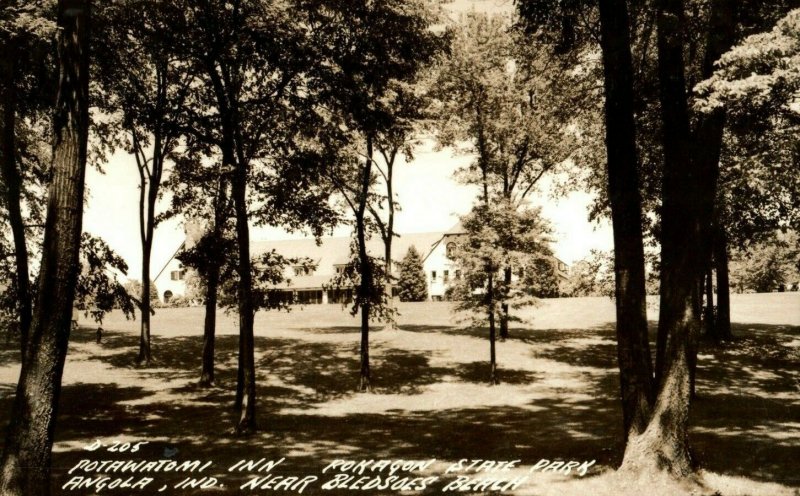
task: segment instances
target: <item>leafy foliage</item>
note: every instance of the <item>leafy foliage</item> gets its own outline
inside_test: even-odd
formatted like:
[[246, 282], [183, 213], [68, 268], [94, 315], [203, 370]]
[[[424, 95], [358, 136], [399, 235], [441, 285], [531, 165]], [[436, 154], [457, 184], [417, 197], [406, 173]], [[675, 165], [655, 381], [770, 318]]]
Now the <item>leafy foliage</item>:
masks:
[[523, 283], [534, 297], [539, 298], [551, 298], [560, 296], [560, 288], [554, 259], [546, 253], [536, 253], [529, 265], [522, 272]]
[[[251, 266], [253, 281], [253, 298], [255, 310], [290, 310], [289, 306], [294, 302], [291, 296], [291, 279], [286, 277], [287, 270], [293, 267], [302, 267], [312, 271], [316, 269], [315, 263], [310, 259], [303, 257], [285, 257], [272, 250], [253, 258]], [[200, 280], [206, 279], [208, 269], [213, 261], [210, 257], [218, 253], [224, 254], [220, 274], [221, 278], [219, 305], [230, 311], [237, 309], [238, 297], [238, 252], [233, 234], [229, 228], [221, 240], [215, 240], [211, 232], [207, 232], [190, 248], [182, 250], [176, 257], [186, 267], [193, 269]], [[221, 246], [211, 246], [218, 242]]]
[[[129, 279], [124, 285], [125, 289], [132, 298], [136, 299], [140, 298], [142, 291], [142, 285], [141, 281], [134, 279]], [[154, 282], [151, 279], [149, 294], [151, 303], [157, 303], [159, 299], [159, 295], [158, 290]]]
[[796, 207], [800, 202], [800, 146], [800, 109], [796, 97], [800, 89], [800, 74], [797, 70], [800, 57], [800, 10], [793, 10], [770, 31], [750, 36], [721, 57], [713, 76], [696, 87], [697, 97], [694, 107], [701, 113], [724, 107], [728, 116], [720, 182], [723, 186], [719, 201], [722, 206], [721, 217], [733, 245], [744, 249], [750, 243], [770, 238], [775, 229], [797, 228], [800, 224], [800, 216]]
[[747, 249], [734, 251], [731, 255], [730, 268], [731, 287], [738, 292], [768, 292], [786, 289], [800, 282], [800, 249], [797, 233], [791, 232], [786, 234], [775, 233], [769, 238], [763, 241], [752, 245]]
[[[371, 283], [366, 288], [362, 288], [362, 261], [359, 256], [357, 243], [354, 239], [350, 246], [350, 259], [341, 272], [337, 273], [328, 285], [323, 288], [344, 291], [352, 291], [353, 297], [351, 303], [350, 314], [355, 315], [363, 308], [369, 308], [369, 318], [388, 323], [393, 323], [398, 311], [388, 304], [388, 295], [382, 290], [389, 276], [385, 271], [385, 265], [381, 258], [368, 256], [366, 262], [370, 264], [371, 276]], [[342, 303], [347, 306], [347, 301]]]
[[615, 292], [614, 282], [613, 257], [612, 253], [596, 250], [592, 250], [589, 256], [571, 265], [568, 278], [563, 287], [563, 291], [566, 296], [576, 297], [589, 296], [602, 296], [613, 297]]
[[400, 301], [407, 302], [417, 302], [426, 301], [428, 297], [427, 286], [427, 281], [422, 259], [416, 248], [412, 245], [402, 260], [399, 264], [399, 275], [396, 286], [398, 290]]
[[[491, 314], [500, 315], [500, 306], [505, 303], [512, 309], [533, 305], [538, 288], [527, 279], [537, 277], [535, 268], [542, 258], [550, 256], [549, 241], [550, 225], [542, 218], [539, 208], [520, 209], [507, 201], [500, 201], [489, 206], [478, 204], [461, 221], [466, 233], [459, 243], [458, 249], [455, 254], [457, 265], [463, 276], [453, 282], [453, 298], [460, 301], [456, 306], [457, 310], [470, 312], [476, 325], [484, 324]], [[506, 280], [504, 272], [509, 267], [512, 273], [510, 281]], [[509, 321], [519, 321], [518, 317], [510, 315]]]
[[134, 315], [135, 303], [117, 277], [117, 272], [125, 274], [128, 267], [124, 260], [118, 255], [102, 240], [87, 233], [83, 233], [81, 239], [81, 271], [78, 277], [75, 298], [75, 308], [100, 323], [106, 313], [114, 309], [119, 309], [129, 318]]

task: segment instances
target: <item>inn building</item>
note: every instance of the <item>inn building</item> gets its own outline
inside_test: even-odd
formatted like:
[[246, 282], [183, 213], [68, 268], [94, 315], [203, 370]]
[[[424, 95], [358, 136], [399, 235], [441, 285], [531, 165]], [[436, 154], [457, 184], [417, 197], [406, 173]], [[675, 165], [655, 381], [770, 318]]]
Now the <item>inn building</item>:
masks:
[[[315, 269], [300, 265], [286, 268], [285, 280], [279, 288], [291, 294], [294, 301], [303, 304], [341, 303], [352, 299], [352, 289], [336, 289], [332, 282], [347, 266], [350, 259], [351, 237], [321, 237], [319, 245], [314, 238], [251, 242], [251, 255], [255, 258], [271, 250], [287, 258], [306, 258], [313, 261]], [[462, 276], [455, 260], [455, 254], [465, 233], [459, 222], [446, 232], [434, 232], [401, 234], [393, 239], [392, 252], [394, 275], [398, 275], [399, 263], [413, 245], [422, 258], [428, 286], [428, 299], [435, 301], [444, 300], [447, 287]], [[166, 302], [178, 296], [186, 296], [187, 269], [173, 256], [154, 281], [160, 292], [159, 298]], [[367, 252], [374, 257], [383, 258], [384, 248], [382, 240], [377, 236], [367, 242]], [[199, 228], [189, 226], [186, 230], [186, 239], [176, 252], [185, 246], [190, 246], [203, 234]], [[568, 268], [564, 262], [553, 257], [554, 268], [560, 280], [566, 279]]]

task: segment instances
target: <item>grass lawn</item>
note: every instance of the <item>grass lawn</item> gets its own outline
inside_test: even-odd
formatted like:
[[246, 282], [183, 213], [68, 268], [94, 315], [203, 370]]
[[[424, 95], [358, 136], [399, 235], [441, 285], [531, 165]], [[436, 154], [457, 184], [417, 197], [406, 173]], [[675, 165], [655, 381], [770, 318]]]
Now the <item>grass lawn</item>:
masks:
[[[443, 474], [458, 459], [520, 460], [511, 471], [478, 476], [528, 477], [516, 490], [503, 493], [571, 495], [625, 493], [627, 482], [609, 473], [621, 459], [622, 435], [612, 301], [606, 298], [544, 300], [539, 307], [526, 311], [527, 322], [512, 328], [510, 339], [497, 345], [501, 385], [488, 386], [488, 343], [485, 330], [459, 327], [446, 303], [400, 304], [399, 330], [385, 330], [378, 324], [371, 335], [373, 394], [358, 393], [358, 321], [338, 305], [310, 306], [287, 313], [258, 313], [256, 320], [259, 433], [242, 439], [231, 435], [238, 344], [236, 315], [219, 314], [217, 349], [217, 384], [211, 389], [198, 388], [203, 309], [160, 309], [152, 321], [155, 364], [152, 368], [135, 368], [139, 324], [114, 314], [105, 319], [102, 344], [95, 343], [96, 325], [86, 320], [72, 336], [64, 377], [54, 456], [53, 494], [94, 494], [95, 488], [67, 491], [60, 488], [71, 477], [66, 472], [81, 459], [194, 459], [215, 462], [201, 475], [217, 477], [225, 486], [202, 490], [173, 489], [187, 474], [161, 474], [144, 490], [105, 489], [108, 494], [157, 494], [163, 484], [171, 486], [161, 494], [239, 494], [238, 487], [252, 476], [227, 470], [240, 459], [287, 459], [272, 472], [284, 475], [317, 475], [319, 480], [305, 488], [302, 494], [394, 494], [398, 491], [323, 490], [321, 485], [333, 475], [320, 473], [332, 459], [437, 459], [418, 475], [441, 477], [421, 494], [438, 494], [457, 474]], [[692, 406], [691, 444], [704, 472], [705, 492], [729, 495], [800, 495], [800, 293], [732, 295], [735, 342], [717, 348], [704, 344], [699, 355], [697, 397]], [[6, 424], [18, 374], [16, 344], [7, 342], [0, 353], [0, 421]], [[596, 461], [585, 477], [528, 471], [539, 459]], [[83, 447], [95, 440], [150, 441], [137, 454], [84, 451]], [[657, 315], [654, 301], [648, 314], [653, 332]]]

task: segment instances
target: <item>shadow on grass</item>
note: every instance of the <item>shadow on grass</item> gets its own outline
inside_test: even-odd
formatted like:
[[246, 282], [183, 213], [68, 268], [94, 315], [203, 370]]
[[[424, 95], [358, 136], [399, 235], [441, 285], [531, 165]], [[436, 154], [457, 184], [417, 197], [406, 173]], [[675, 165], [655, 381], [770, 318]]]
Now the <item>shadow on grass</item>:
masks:
[[[620, 461], [622, 446], [615, 340], [612, 326], [582, 331], [512, 329], [511, 339], [531, 345], [531, 360], [545, 359], [569, 365], [600, 369], [590, 373], [576, 369], [575, 374], [588, 374], [591, 388], [576, 395], [556, 389], [554, 394], [524, 404], [415, 410], [415, 396], [436, 383], [484, 384], [489, 366], [484, 362], [454, 363], [450, 366], [432, 366], [432, 351], [399, 349], [381, 343], [373, 348], [373, 376], [378, 394], [404, 395], [407, 407], [377, 413], [349, 412], [333, 415], [316, 408], [325, 402], [353, 397], [359, 369], [357, 342], [321, 342], [260, 337], [256, 338], [260, 433], [244, 439], [229, 435], [237, 414], [232, 407], [238, 345], [235, 335], [217, 338], [217, 381], [215, 387], [202, 389], [195, 384], [200, 372], [201, 337], [154, 338], [155, 367], [137, 370], [147, 378], [145, 384], [67, 384], [63, 389], [56, 439], [61, 442], [88, 443], [98, 437], [156, 439], [139, 456], [158, 460], [166, 446], [177, 448], [184, 459], [215, 460], [214, 473], [221, 473], [241, 458], [288, 458], [277, 473], [316, 474], [332, 458], [519, 459], [530, 465], [540, 458], [590, 460], [612, 467]], [[784, 345], [800, 334], [798, 327], [736, 325], [734, 330], [737, 340], [725, 346], [702, 348], [698, 376], [698, 397], [692, 409], [692, 444], [704, 467], [717, 472], [792, 485], [799, 481], [793, 465], [800, 456], [800, 438], [796, 349]], [[80, 329], [72, 335], [82, 359], [99, 361], [113, 367], [132, 367], [138, 344], [138, 336], [107, 331], [98, 354], [92, 329]], [[72, 447], [55, 455], [54, 484], [64, 483], [65, 472], [86, 454]], [[528, 386], [546, 378], [528, 370], [500, 369], [503, 386]], [[414, 332], [442, 332], [484, 338], [483, 330], [409, 326], [403, 329]], [[11, 395], [2, 394], [2, 421], [7, 421]], [[335, 333], [351, 328], [330, 328], [316, 331]], [[244, 483], [245, 475], [231, 482]]]

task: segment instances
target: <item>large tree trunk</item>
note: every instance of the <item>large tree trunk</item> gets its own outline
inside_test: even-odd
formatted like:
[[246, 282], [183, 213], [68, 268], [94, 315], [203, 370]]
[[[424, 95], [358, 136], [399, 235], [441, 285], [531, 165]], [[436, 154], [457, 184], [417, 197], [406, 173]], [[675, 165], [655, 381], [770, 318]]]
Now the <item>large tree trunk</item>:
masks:
[[2, 156], [0, 160], [0, 172], [2, 173], [4, 200], [8, 213], [15, 251], [16, 282], [19, 316], [19, 333], [21, 356], [23, 362], [32, 318], [32, 306], [28, 265], [29, 257], [27, 248], [24, 223], [21, 210], [21, 194], [22, 180], [16, 162], [15, 128], [16, 124], [16, 44], [14, 40], [10, 40], [5, 43], [6, 54], [2, 57], [0, 71], [2, 79], [0, 88], [4, 111], [1, 125], [0, 138], [2, 142]]
[[21, 370], [4, 449], [0, 474], [0, 494], [40, 496], [50, 494], [51, 452], [62, 376], [68, 345], [72, 312], [79, 262], [78, 258], [82, 225], [84, 182], [89, 118], [88, 111], [88, 38], [89, 4], [88, 0], [61, 0], [58, 4], [58, 48], [60, 75], [54, 118], [54, 139], [52, 177], [50, 185], [38, 293], [25, 360]]
[[714, 260], [716, 269], [717, 281], [717, 300], [716, 333], [719, 338], [725, 340], [732, 340], [730, 313], [730, 290], [728, 264], [727, 237], [725, 230], [721, 225], [717, 224], [714, 239]]
[[625, 437], [643, 432], [647, 424], [654, 395], [654, 390], [646, 314], [646, 296], [640, 198], [633, 107], [633, 72], [630, 48], [629, 22], [626, 2], [622, 0], [600, 0], [601, 40], [604, 66], [607, 162], [614, 241], [616, 313], [616, 325], [624, 433]]
[[663, 127], [664, 168], [662, 191], [661, 282], [659, 331], [663, 348], [659, 352], [659, 391], [652, 416], [644, 433], [631, 439], [625, 452], [622, 469], [651, 472], [664, 472], [680, 478], [690, 474], [693, 468], [688, 443], [688, 421], [691, 389], [690, 368], [700, 321], [700, 295], [697, 281], [701, 272], [703, 253], [698, 249], [699, 233], [698, 177], [691, 160], [688, 110], [685, 84], [683, 53], [683, 0], [661, 0], [658, 5], [658, 64]]

